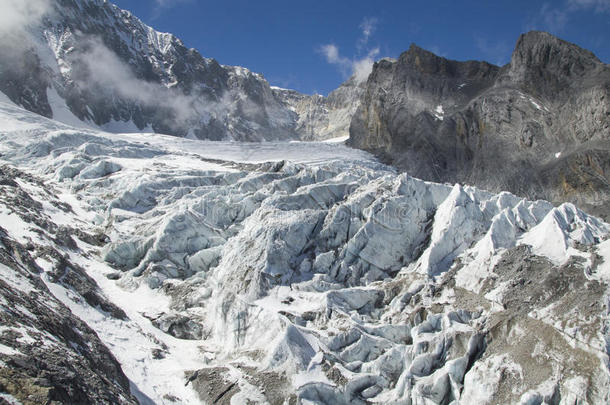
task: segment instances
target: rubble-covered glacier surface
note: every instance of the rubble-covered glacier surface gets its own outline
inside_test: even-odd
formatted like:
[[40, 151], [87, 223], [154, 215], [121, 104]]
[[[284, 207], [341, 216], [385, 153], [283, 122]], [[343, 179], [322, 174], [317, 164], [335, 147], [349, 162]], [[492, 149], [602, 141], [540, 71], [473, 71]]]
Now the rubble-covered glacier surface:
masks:
[[[394, 171], [361, 152], [331, 143], [270, 143], [252, 144], [199, 142], [151, 134], [120, 135], [72, 128], [0, 102], [0, 146], [1, 172], [0, 225], [6, 234], [0, 247], [4, 255], [18, 254], [6, 244], [22, 246], [38, 273], [27, 276], [41, 281], [54, 297], [94, 330], [121, 366], [140, 403], [402, 404], [543, 403], [605, 403], [609, 402], [607, 284], [610, 279], [610, 226], [567, 203], [557, 207], [543, 201], [528, 201], [507, 193], [493, 194], [470, 187], [425, 182]], [[41, 342], [17, 331], [38, 325], [13, 311], [12, 324], [0, 328], [0, 366], [3, 371], [35, 352], [27, 347]], [[0, 311], [11, 311], [9, 288], [28, 295], [36, 285], [22, 280], [23, 266], [5, 260], [0, 268]], [[19, 401], [19, 390], [5, 394]], [[23, 262], [24, 252], [14, 262]]]

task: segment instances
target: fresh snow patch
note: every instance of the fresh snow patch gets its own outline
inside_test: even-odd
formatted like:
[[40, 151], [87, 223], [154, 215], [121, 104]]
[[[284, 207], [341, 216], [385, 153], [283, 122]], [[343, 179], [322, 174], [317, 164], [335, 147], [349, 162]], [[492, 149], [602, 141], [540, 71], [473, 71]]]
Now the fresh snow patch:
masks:
[[51, 107], [54, 121], [55, 120], [71, 126], [85, 128], [92, 128], [92, 126], [84, 122], [74, 115], [70, 110], [66, 104], [64, 99], [62, 99], [53, 86], [47, 89], [47, 96], [49, 104]]
[[0, 225], [7, 230], [15, 240], [21, 243], [26, 243], [31, 240], [39, 240], [39, 235], [31, 230], [31, 227], [37, 228], [36, 226], [23, 221], [21, 217], [13, 213], [7, 211], [4, 207], [0, 207]]
[[285, 88], [284, 88], [277, 86], [272, 86], [274, 85], [270, 86], [270, 87], [272, 90], [285, 91], [293, 91], [293, 90]]
[[597, 246], [597, 254], [602, 257], [603, 262], [597, 265], [597, 275], [603, 280], [610, 283], [610, 238]]
[[334, 138], [327, 139], [321, 142], [328, 143], [343, 143], [345, 142], [349, 139], [349, 135], [344, 135], [346, 136], [342, 136]]
[[0, 399], [4, 400], [9, 405], [22, 405], [22, 402], [21, 402], [13, 396], [9, 394], [5, 393], [0, 393]]
[[0, 344], [0, 353], [7, 355], [12, 356], [19, 354], [20, 354], [20, 352], [12, 348], [2, 344]]
[[530, 102], [539, 110], [543, 110], [543, 108], [537, 103], [532, 99], [530, 97]]
[[15, 106], [15, 105], [4, 93], [0, 91], [0, 102], [9, 104]]
[[541, 103], [536, 102], [533, 98], [522, 93], [520, 93], [520, 97], [525, 100], [527, 100], [537, 109], [541, 111], [544, 111], [549, 112], [549, 110], [545, 107], [540, 104]]
[[443, 106], [439, 104], [435, 109], [434, 112], [435, 117], [440, 120], [442, 121], [444, 118], [444, 111]]
[[[120, 363], [125, 374], [137, 388], [133, 393], [138, 397], [138, 390], [147, 396], [138, 398], [145, 403], [147, 397], [160, 404], [165, 402], [164, 396], [169, 394], [178, 397], [182, 403], [197, 403], [198, 399], [192, 389], [184, 384], [184, 371], [195, 370], [204, 367], [203, 356], [193, 355], [201, 352], [200, 342], [196, 341], [176, 339], [154, 327], [144, 315], [168, 310], [168, 298], [158, 290], [152, 290], [144, 285], [133, 291], [123, 290], [103, 275], [114, 271], [102, 263], [79, 256], [72, 256], [73, 260], [89, 270], [88, 274], [93, 277], [110, 301], [122, 308], [128, 314], [128, 319], [124, 321], [116, 319], [90, 306], [82, 300], [77, 298], [73, 292], [42, 277], [50, 291], [75, 314], [89, 325], [109, 348]], [[153, 349], [161, 349], [161, 343], [167, 346], [168, 352], [164, 359], [154, 359], [152, 353]]]

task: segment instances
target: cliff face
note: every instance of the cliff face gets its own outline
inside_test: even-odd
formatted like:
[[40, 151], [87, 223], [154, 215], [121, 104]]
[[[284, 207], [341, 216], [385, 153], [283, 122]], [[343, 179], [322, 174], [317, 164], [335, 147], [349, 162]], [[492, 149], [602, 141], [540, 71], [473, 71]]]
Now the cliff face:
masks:
[[456, 62], [439, 57], [414, 45], [396, 61], [383, 60], [376, 63], [366, 85], [361, 104], [350, 125], [350, 145], [376, 153], [414, 176], [429, 180], [473, 184], [496, 191], [507, 190], [532, 198], [544, 198], [553, 201], [573, 201], [598, 214], [607, 215], [607, 203], [610, 196], [610, 103], [610, 68], [586, 50], [542, 32], [531, 32], [520, 36], [508, 66], [499, 67], [483, 62]]

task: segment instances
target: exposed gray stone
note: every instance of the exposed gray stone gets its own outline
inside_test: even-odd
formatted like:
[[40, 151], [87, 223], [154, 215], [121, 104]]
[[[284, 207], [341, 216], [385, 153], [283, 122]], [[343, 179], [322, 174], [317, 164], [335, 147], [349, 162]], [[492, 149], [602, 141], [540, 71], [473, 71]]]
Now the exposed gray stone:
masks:
[[571, 201], [592, 212], [609, 218], [610, 194], [610, 68], [588, 51], [543, 32], [529, 32], [519, 38], [509, 64], [499, 67], [477, 61], [459, 62], [439, 57], [414, 45], [396, 61], [382, 60], [375, 64], [366, 86], [361, 105], [351, 123], [349, 143], [353, 146], [371, 151], [414, 176], [428, 180], [472, 184], [495, 191], [507, 190], [526, 197], [546, 199], [555, 202]]

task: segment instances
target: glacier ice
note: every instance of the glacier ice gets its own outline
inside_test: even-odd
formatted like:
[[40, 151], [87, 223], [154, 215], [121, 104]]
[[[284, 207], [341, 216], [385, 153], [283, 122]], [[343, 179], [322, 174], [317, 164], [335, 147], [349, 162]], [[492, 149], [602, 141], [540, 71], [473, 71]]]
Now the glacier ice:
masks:
[[[136, 317], [142, 328], [167, 344], [166, 359], [178, 359], [177, 348], [189, 347], [199, 364], [187, 369], [174, 364], [172, 370], [204, 401], [212, 392], [262, 403], [300, 398], [303, 403], [392, 403], [396, 404], [503, 403], [541, 403], [557, 396], [601, 404], [609, 399], [610, 376], [608, 372], [606, 284], [599, 257], [605, 257], [610, 226], [567, 203], [557, 207], [542, 201], [528, 201], [508, 193], [493, 194], [467, 186], [435, 184], [399, 174], [363, 153], [340, 145], [267, 143], [259, 146], [179, 140], [158, 135], [120, 135], [72, 129], [0, 102], [3, 124], [0, 140], [2, 161], [44, 179], [45, 184], [68, 196], [74, 211], [63, 214], [66, 222], [79, 220], [82, 228], [105, 235], [100, 249], [76, 235], [72, 255], [97, 263], [92, 270], [105, 293], [123, 297], [122, 305], [143, 308]], [[157, 387], [146, 394], [162, 402], [162, 388], [152, 383], [153, 356], [138, 364], [124, 351], [131, 343], [114, 341], [108, 333], [99, 332], [115, 352], [130, 379]], [[156, 309], [150, 295], [163, 302]]]

